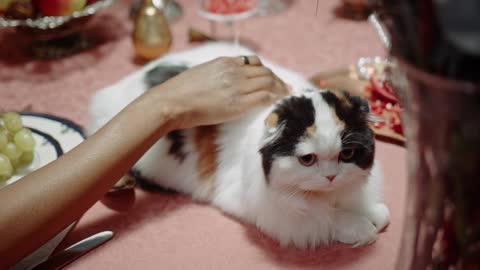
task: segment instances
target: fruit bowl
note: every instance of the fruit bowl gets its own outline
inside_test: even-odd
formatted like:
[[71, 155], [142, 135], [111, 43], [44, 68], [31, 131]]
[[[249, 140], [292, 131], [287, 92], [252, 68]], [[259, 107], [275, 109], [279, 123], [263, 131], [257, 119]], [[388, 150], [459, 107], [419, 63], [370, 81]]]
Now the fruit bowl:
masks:
[[84, 39], [82, 31], [92, 16], [100, 10], [111, 5], [114, 0], [99, 0], [84, 7], [82, 10], [76, 11], [69, 15], [63, 16], [44, 16], [36, 18], [20, 19], [15, 19], [5, 18], [0, 16], [0, 27], [7, 28], [14, 28], [18, 34], [23, 35], [32, 41], [32, 48], [34, 56], [41, 58], [55, 58], [62, 57], [66, 55], [87, 48], [90, 44]]

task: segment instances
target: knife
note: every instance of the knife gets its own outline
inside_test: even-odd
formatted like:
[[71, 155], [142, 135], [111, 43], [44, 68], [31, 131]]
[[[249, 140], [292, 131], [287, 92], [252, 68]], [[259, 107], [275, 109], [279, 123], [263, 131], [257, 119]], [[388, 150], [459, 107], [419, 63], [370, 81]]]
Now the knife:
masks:
[[57, 270], [62, 268], [76, 259], [104, 243], [113, 237], [114, 233], [111, 231], [104, 231], [99, 233], [95, 234], [76, 243], [62, 251], [50, 257], [45, 261], [33, 268], [32, 270]]

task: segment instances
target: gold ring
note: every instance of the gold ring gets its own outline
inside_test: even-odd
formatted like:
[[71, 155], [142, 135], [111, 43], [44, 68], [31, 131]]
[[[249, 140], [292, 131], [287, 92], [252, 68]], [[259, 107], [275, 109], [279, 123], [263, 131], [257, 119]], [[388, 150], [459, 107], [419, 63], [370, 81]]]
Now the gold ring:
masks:
[[251, 64], [250, 63], [249, 58], [246, 56], [242, 56], [244, 64], [247, 65]]

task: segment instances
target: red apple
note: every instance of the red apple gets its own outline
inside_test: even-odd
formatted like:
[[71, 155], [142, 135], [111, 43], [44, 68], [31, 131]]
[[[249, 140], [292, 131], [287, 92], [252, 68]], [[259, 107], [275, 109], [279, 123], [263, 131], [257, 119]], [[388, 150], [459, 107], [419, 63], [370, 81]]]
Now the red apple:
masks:
[[76, 11], [82, 10], [85, 6], [87, 1], [85, 0], [37, 0], [36, 5], [41, 13], [46, 16], [64, 16], [69, 15]]

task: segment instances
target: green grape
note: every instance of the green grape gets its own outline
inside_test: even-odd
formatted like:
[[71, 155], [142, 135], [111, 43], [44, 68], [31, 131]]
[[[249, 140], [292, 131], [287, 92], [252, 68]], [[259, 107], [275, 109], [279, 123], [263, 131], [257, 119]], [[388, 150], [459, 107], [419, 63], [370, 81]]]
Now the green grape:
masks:
[[16, 169], [23, 166], [20, 161], [20, 157], [14, 160], [10, 160], [11, 164], [13, 168], [13, 173], [11, 174], [15, 174], [16, 173]]
[[1, 150], [5, 147], [8, 142], [8, 133], [6, 129], [1, 125], [0, 126], [0, 150]]
[[11, 132], [7, 132], [7, 137], [9, 142], [13, 142], [14, 140], [14, 133]]
[[1, 150], [2, 153], [10, 159], [11, 163], [16, 163], [20, 157], [22, 153], [21, 149], [16, 146], [13, 142], [8, 142], [4, 149]]
[[31, 151], [26, 151], [28, 152], [23, 152], [20, 158], [20, 163], [23, 167], [23, 165], [28, 165], [32, 162], [34, 157], [34, 153]]
[[20, 130], [23, 126], [22, 120], [20, 115], [17, 113], [13, 112], [4, 113], [2, 118], [5, 126], [10, 132], [14, 133]]
[[13, 168], [8, 157], [6, 155], [2, 154], [0, 154], [0, 178], [4, 179], [4, 180], [9, 178], [12, 174], [13, 172]]
[[35, 145], [35, 141], [30, 130], [26, 128], [22, 128], [21, 130], [17, 132], [14, 136], [14, 141], [17, 146], [23, 151], [31, 151], [33, 150]]

